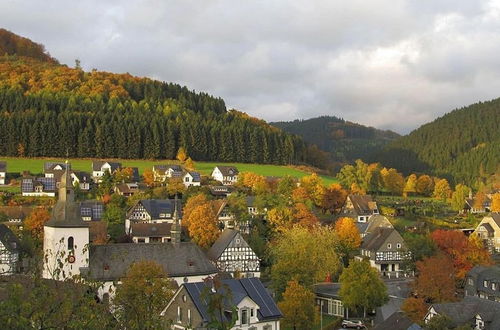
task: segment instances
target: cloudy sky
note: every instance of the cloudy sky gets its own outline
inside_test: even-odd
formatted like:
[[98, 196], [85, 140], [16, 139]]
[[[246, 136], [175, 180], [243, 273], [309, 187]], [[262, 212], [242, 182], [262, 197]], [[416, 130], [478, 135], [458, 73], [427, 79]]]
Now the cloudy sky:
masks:
[[228, 107], [233, 107], [270, 121], [333, 115], [364, 124], [405, 133], [455, 108], [479, 101], [500, 97], [500, 0], [423, 0], [413, 1], [383, 0], [315, 1], [272, 0], [254, 1], [221, 0], [95, 1], [32, 1], [2, 0], [0, 4], [0, 26], [44, 44], [51, 54], [63, 63], [73, 66], [77, 57], [84, 68], [123, 72], [175, 82], [224, 98]]

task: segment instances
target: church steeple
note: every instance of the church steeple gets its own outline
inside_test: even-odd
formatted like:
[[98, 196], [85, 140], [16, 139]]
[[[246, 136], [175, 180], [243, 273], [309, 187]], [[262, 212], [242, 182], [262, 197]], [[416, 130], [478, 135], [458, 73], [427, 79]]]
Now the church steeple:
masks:
[[178, 204], [177, 195], [176, 196], [174, 202], [173, 223], [171, 229], [171, 240], [173, 244], [177, 244], [180, 243], [181, 239], [181, 228], [178, 216], [177, 205]]
[[71, 178], [71, 166], [67, 160], [65, 168], [66, 167], [60, 181], [58, 195], [58, 200], [53, 209], [51, 219], [46, 224], [46, 226], [53, 227], [89, 227], [81, 218], [80, 208], [78, 203], [75, 202], [75, 194]]

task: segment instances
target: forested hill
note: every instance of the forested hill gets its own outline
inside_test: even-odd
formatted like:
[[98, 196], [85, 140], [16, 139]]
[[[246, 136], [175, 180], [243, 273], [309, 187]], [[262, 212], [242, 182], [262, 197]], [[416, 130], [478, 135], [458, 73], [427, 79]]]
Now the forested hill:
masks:
[[457, 183], [464, 182], [472, 185], [479, 179], [484, 178], [496, 171], [500, 171], [500, 98], [491, 101], [474, 104], [451, 112], [417, 129], [408, 135], [401, 138], [388, 145], [386, 149], [375, 156], [371, 161], [378, 161], [387, 166], [394, 167], [407, 173], [418, 171], [434, 173], [436, 175], [450, 175]]
[[[28, 57], [8, 53], [0, 55], [0, 155], [33, 157], [40, 156], [65, 157], [68, 151], [70, 157], [77, 157], [170, 159], [174, 158], [179, 147], [183, 146], [194, 160], [287, 164], [306, 161], [307, 147], [300, 137], [289, 134], [238, 111], [227, 111], [224, 101], [204, 93], [196, 93], [176, 84], [135, 77], [128, 74], [118, 74], [96, 71], [86, 72], [79, 68], [70, 68], [49, 59], [40, 59], [35, 56]], [[3, 51], [8, 45], [0, 43], [0, 47]], [[12, 39], [2, 37], [1, 42]]]
[[331, 156], [332, 160], [339, 162], [351, 162], [357, 159], [364, 159], [370, 154], [379, 150], [389, 142], [399, 137], [399, 135], [391, 131], [384, 131], [351, 122], [332, 116], [323, 116], [305, 120], [296, 120], [288, 122], [275, 122], [270, 124], [293, 134], [301, 135], [305, 141], [315, 144], [321, 149], [328, 152]]
[[19, 36], [5, 29], [0, 28], [0, 56], [3, 56], [5, 54], [9, 55], [13, 55], [24, 56], [34, 58], [39, 60], [57, 63], [57, 60], [51, 57], [49, 53], [45, 49], [44, 45], [33, 42], [29, 39]]

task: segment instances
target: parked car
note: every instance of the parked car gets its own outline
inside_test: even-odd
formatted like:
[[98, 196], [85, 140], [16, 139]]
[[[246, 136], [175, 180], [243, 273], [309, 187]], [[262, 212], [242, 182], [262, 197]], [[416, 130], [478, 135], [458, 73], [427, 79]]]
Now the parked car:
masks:
[[362, 321], [358, 320], [343, 320], [342, 323], [342, 327], [345, 328], [366, 329], [366, 327]]

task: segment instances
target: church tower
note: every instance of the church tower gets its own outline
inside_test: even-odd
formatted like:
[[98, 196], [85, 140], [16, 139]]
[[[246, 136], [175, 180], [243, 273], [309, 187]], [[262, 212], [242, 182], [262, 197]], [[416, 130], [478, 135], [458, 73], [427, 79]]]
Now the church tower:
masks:
[[[58, 200], [52, 211], [51, 219], [44, 226], [44, 241], [43, 246], [44, 254], [43, 277], [50, 279], [63, 280], [80, 274], [80, 268], [88, 267], [89, 261], [89, 226], [81, 218], [79, 203], [75, 202], [75, 194], [70, 175], [71, 175], [70, 163], [66, 162], [66, 168], [59, 185]], [[62, 263], [62, 267], [58, 265]]]
[[181, 241], [181, 227], [178, 215], [177, 207], [178, 201], [176, 196], [174, 201], [174, 205], [173, 222], [171, 229], [171, 242], [175, 245], [179, 244]]

